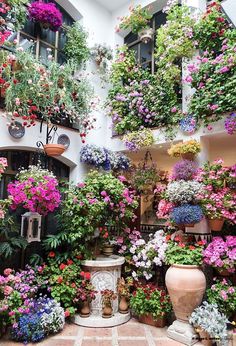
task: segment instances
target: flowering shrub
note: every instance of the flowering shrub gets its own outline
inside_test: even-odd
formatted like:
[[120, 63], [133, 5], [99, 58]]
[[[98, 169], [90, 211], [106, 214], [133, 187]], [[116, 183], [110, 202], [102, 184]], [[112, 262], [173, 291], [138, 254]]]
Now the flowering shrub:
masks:
[[236, 287], [232, 285], [230, 281], [229, 281], [224, 278], [223, 280], [215, 280], [214, 284], [206, 291], [207, 295], [207, 299], [210, 304], [218, 305], [217, 306], [220, 312], [230, 318], [235, 313], [236, 307]]
[[133, 132], [126, 134], [123, 138], [123, 140], [125, 143], [126, 148], [131, 151], [137, 151], [141, 149], [142, 147], [146, 147], [150, 146], [154, 143], [154, 139], [152, 131], [149, 129], [144, 129], [142, 130]]
[[194, 178], [197, 171], [197, 164], [193, 161], [187, 160], [183, 160], [176, 163], [173, 168], [171, 179], [174, 180], [191, 180]]
[[165, 317], [171, 310], [172, 308], [169, 296], [166, 291], [151, 284], [147, 284], [143, 285], [138, 284], [136, 290], [132, 295], [130, 301], [130, 305], [132, 309], [137, 316], [141, 316], [143, 315], [150, 314], [153, 316], [154, 320]]
[[195, 328], [200, 328], [209, 334], [210, 337], [220, 341], [222, 346], [227, 346], [228, 342], [227, 337], [228, 339], [227, 325], [228, 321], [227, 317], [219, 312], [217, 305], [213, 304], [209, 304], [208, 302], [204, 301], [201, 306], [197, 307], [192, 313], [190, 317], [189, 322], [194, 325]]
[[118, 297], [117, 296], [114, 292], [114, 291], [109, 289], [105, 289], [100, 292], [102, 297], [102, 303], [103, 307], [106, 306], [112, 306], [112, 300], [114, 300]]
[[86, 144], [88, 145], [83, 146], [80, 153], [80, 161], [88, 164], [93, 165], [96, 167], [101, 167], [107, 170], [113, 169], [114, 170], [127, 170], [130, 166], [130, 162], [129, 158], [125, 155], [121, 153], [119, 153], [113, 152], [108, 149], [94, 145], [90, 144]]
[[232, 134], [236, 133], [236, 113], [231, 113], [225, 120], [225, 128], [227, 132], [230, 135], [234, 135]]
[[148, 27], [149, 22], [152, 17], [152, 15], [149, 11], [149, 9], [143, 8], [139, 5], [135, 7], [129, 6], [130, 14], [131, 15], [120, 18], [119, 18], [121, 21], [119, 25], [116, 29], [117, 32], [121, 30], [122, 29], [130, 29], [133, 33], [137, 33], [141, 30]]
[[130, 286], [132, 285], [131, 280], [126, 280], [122, 277], [117, 279], [117, 292], [119, 297], [124, 297], [129, 298], [130, 296]]
[[131, 246], [129, 250], [132, 255], [131, 259], [134, 265], [137, 269], [132, 272], [133, 279], [144, 276], [147, 281], [153, 276], [154, 272], [154, 266], [162, 266], [165, 260], [165, 252], [167, 248], [166, 238], [163, 230], [159, 230], [155, 234], [151, 234], [148, 242], [143, 239], [139, 239]]
[[65, 322], [64, 311], [62, 307], [55, 300], [45, 297], [41, 297], [33, 300], [29, 300], [29, 311], [23, 313], [19, 318], [16, 323], [14, 323], [10, 331], [10, 335], [13, 340], [20, 341], [26, 343], [31, 341], [36, 342], [41, 340], [47, 335], [51, 333], [55, 333], [63, 329]]
[[205, 263], [212, 266], [216, 268], [220, 271], [224, 269], [228, 270], [230, 272], [235, 272], [236, 256], [236, 237], [234, 236], [226, 236], [225, 240], [224, 241], [222, 237], [214, 237], [212, 241], [208, 244], [203, 254]]
[[214, 160], [212, 164], [210, 162], [206, 162], [203, 167], [198, 169], [197, 176], [197, 180], [207, 186], [211, 186], [213, 190], [217, 191], [225, 187], [225, 180], [229, 178], [230, 172], [230, 168], [228, 167], [224, 167], [223, 165], [224, 161], [221, 159], [216, 159], [218, 160]]
[[203, 256], [203, 248], [204, 242], [200, 241], [195, 244], [193, 244], [183, 243], [179, 237], [175, 237], [174, 241], [170, 240], [168, 242], [168, 247], [167, 247], [165, 255], [166, 259], [166, 263], [171, 265], [173, 264], [194, 265], [200, 265], [202, 264]]
[[194, 140], [190, 140], [182, 143], [179, 143], [172, 145], [170, 149], [168, 149], [168, 154], [173, 157], [178, 157], [186, 153], [190, 153], [195, 155], [200, 152], [201, 149], [200, 144], [198, 141]]
[[138, 240], [142, 238], [141, 235], [141, 233], [135, 228], [131, 229], [127, 227], [127, 228], [124, 229], [122, 235], [118, 235], [116, 239], [116, 243], [118, 247], [118, 253], [123, 255], [124, 256], [129, 260], [130, 260], [132, 256], [129, 250], [132, 246], [133, 245], [135, 245]]
[[170, 215], [170, 218], [175, 224], [180, 225], [194, 224], [200, 222], [203, 218], [203, 212], [200, 206], [196, 205], [193, 205], [185, 204], [183, 205], [178, 207], [174, 207]]
[[190, 203], [197, 201], [197, 194], [201, 193], [203, 189], [203, 184], [200, 183], [195, 181], [191, 181], [177, 180], [179, 181], [174, 181], [168, 184], [167, 188], [165, 192], [165, 198], [170, 202], [179, 205]]
[[49, 27], [50, 29], [57, 32], [62, 25], [62, 15], [54, 3], [45, 3], [42, 1], [35, 1], [30, 4], [28, 8], [29, 16], [30, 20], [34, 21], [35, 22], [40, 23], [44, 26]]
[[60, 194], [57, 188], [58, 184], [56, 179], [51, 172], [48, 171], [37, 166], [30, 166], [28, 170], [19, 171], [21, 172], [16, 176], [18, 180], [8, 185], [8, 190], [9, 196], [12, 200], [11, 209], [15, 210], [17, 206], [22, 205], [26, 209], [32, 212], [37, 212], [43, 215], [47, 215], [48, 213], [53, 211], [59, 206], [60, 202]]

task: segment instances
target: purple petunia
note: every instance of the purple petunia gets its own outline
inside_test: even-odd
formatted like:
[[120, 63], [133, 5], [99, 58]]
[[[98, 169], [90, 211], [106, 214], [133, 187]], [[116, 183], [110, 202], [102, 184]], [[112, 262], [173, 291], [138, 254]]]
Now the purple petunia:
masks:
[[62, 13], [59, 11], [54, 3], [45, 3], [41, 1], [34, 1], [29, 7], [28, 11], [30, 20], [35, 21], [33, 22], [43, 23], [41, 24], [46, 25], [53, 31], [57, 31], [61, 27], [63, 22], [62, 17]]

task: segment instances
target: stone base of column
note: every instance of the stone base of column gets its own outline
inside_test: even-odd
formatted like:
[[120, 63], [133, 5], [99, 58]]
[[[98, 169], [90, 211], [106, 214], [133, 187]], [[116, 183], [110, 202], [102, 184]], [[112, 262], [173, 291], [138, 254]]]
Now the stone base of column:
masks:
[[168, 337], [186, 345], [191, 346], [198, 342], [199, 341], [199, 337], [196, 333], [193, 327], [188, 323], [183, 321], [176, 320], [168, 327], [167, 332]]
[[131, 316], [130, 317], [130, 312], [126, 314], [122, 314], [118, 312], [117, 312], [110, 318], [103, 318], [102, 316], [92, 315], [86, 318], [83, 318], [78, 315], [75, 315], [73, 322], [78, 325], [86, 327], [101, 328], [108, 327], [112, 327], [128, 322]]

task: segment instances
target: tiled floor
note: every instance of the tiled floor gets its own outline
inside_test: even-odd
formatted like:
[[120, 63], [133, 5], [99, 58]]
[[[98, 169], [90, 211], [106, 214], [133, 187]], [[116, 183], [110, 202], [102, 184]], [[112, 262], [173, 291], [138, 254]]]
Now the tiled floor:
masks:
[[[80, 327], [74, 324], [67, 324], [62, 332], [54, 336], [48, 338], [37, 344], [29, 344], [27, 345], [42, 346], [182, 346], [183, 344], [168, 338], [166, 332], [166, 328], [157, 328], [142, 324], [133, 319], [131, 319], [128, 323], [112, 328], [88, 328]], [[0, 346], [18, 346], [21, 344], [10, 341], [6, 341], [0, 340]], [[194, 346], [203, 345], [198, 343]]]

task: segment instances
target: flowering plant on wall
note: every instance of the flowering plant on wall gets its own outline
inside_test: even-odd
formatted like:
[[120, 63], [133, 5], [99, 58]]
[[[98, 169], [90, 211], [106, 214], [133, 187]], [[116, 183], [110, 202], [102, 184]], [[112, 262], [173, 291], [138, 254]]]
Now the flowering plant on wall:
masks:
[[228, 318], [232, 318], [234, 313], [235, 313], [236, 307], [236, 287], [232, 285], [232, 283], [224, 278], [225, 279], [219, 280], [215, 280], [215, 281], [211, 287], [206, 291], [207, 295], [207, 299], [210, 304], [215, 304], [218, 308], [221, 313], [225, 314]]
[[195, 205], [185, 204], [184, 205], [176, 207], [173, 208], [170, 214], [170, 218], [175, 224], [180, 225], [192, 225], [199, 222], [203, 219], [203, 213], [202, 209], [199, 205]]
[[119, 25], [116, 29], [117, 33], [121, 29], [130, 29], [132, 32], [137, 34], [140, 30], [147, 28], [149, 22], [152, 17], [152, 15], [149, 10], [150, 9], [144, 8], [143, 8], [139, 5], [135, 7], [131, 6], [129, 8], [130, 11], [130, 15], [119, 18], [121, 21]]
[[203, 185], [200, 183], [195, 181], [191, 181], [177, 180], [179, 181], [174, 181], [168, 184], [167, 188], [165, 192], [165, 198], [169, 201], [177, 205], [180, 205], [189, 203], [193, 203], [197, 201], [197, 194], [199, 194], [203, 189]]
[[[34, 126], [36, 119], [42, 119], [49, 123], [53, 120], [54, 122], [58, 122], [69, 119], [71, 123], [76, 122], [82, 136], [86, 136], [87, 131], [92, 128], [93, 121], [89, 116], [95, 105], [94, 100], [91, 98], [93, 93], [88, 83], [82, 76], [79, 82], [72, 77], [75, 66], [70, 63], [62, 66], [53, 61], [49, 62], [48, 68], [38, 62], [38, 60], [29, 52], [18, 50], [15, 55], [10, 54], [1, 61], [1, 77], [3, 81], [2, 86], [6, 91], [5, 95], [6, 109], [9, 113], [11, 121], [22, 120], [22, 124], [27, 127]], [[11, 73], [12, 67], [15, 72]]]
[[221, 237], [214, 237], [212, 241], [208, 244], [203, 254], [205, 263], [214, 267], [221, 271], [225, 269], [229, 272], [235, 272], [236, 256], [235, 247], [236, 249], [236, 237], [234, 236], [226, 236], [225, 240]]
[[144, 130], [136, 131], [126, 134], [123, 138], [123, 140], [125, 143], [126, 148], [131, 151], [137, 151], [144, 147], [146, 147], [150, 146], [154, 143], [154, 139], [152, 131], [149, 129], [142, 129]]
[[12, 201], [10, 208], [14, 210], [20, 205], [32, 212], [37, 212], [43, 215], [47, 215], [49, 212], [53, 212], [60, 204], [60, 194], [58, 188], [58, 184], [57, 180], [53, 174], [47, 170], [42, 169], [38, 166], [29, 166], [29, 170], [23, 170], [17, 175], [17, 179], [15, 182], [8, 184], [8, 189], [9, 197]]
[[194, 140], [190, 140], [182, 143], [173, 144], [169, 150], [168, 148], [168, 154], [173, 157], [179, 157], [184, 154], [189, 153], [195, 155], [199, 153], [201, 149], [200, 143], [198, 141]]
[[45, 3], [42, 1], [37, 1], [33, 2], [29, 5], [28, 10], [30, 20], [35, 21], [33, 22], [40, 23], [45, 28], [49, 28], [53, 31], [58, 31], [59, 29], [62, 25], [62, 15], [54, 3]]
[[98, 70], [102, 77], [103, 82], [107, 82], [109, 78], [108, 78], [110, 70], [110, 63], [113, 57], [112, 49], [104, 44], [95, 44], [95, 46], [91, 48], [91, 52], [90, 50], [91, 55], [95, 61], [98, 67]]
[[16, 31], [17, 30], [21, 29], [24, 25], [26, 21], [27, 17], [27, 10], [28, 0], [2, 0], [0, 6], [0, 14], [1, 12], [0, 19], [0, 25], [2, 29], [0, 35], [0, 40], [1, 44], [5, 42], [3, 41], [2, 40], [2, 36], [9, 36], [11, 32], [7, 30], [7, 24], [12, 24], [8, 26], [11, 28], [13, 27]]
[[236, 113], [234, 112], [227, 116], [227, 118], [225, 120], [225, 128], [228, 134], [233, 135], [235, 132], [236, 134]]
[[197, 170], [197, 166], [196, 162], [189, 160], [184, 160], [177, 162], [174, 166], [172, 171], [171, 180], [193, 180], [194, 176], [195, 177]]
[[0, 157], [0, 180], [3, 172], [4, 173], [5, 170], [8, 165], [7, 160], [5, 157]]
[[196, 176], [197, 180], [207, 186], [208, 185], [212, 186], [212, 189], [216, 191], [220, 189], [225, 187], [225, 180], [229, 179], [230, 173], [230, 167], [227, 167], [223, 166], [224, 162], [222, 159], [218, 159], [211, 162], [213, 163], [207, 162], [205, 163], [202, 168], [199, 168]]

